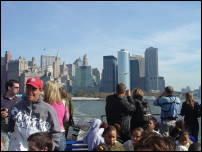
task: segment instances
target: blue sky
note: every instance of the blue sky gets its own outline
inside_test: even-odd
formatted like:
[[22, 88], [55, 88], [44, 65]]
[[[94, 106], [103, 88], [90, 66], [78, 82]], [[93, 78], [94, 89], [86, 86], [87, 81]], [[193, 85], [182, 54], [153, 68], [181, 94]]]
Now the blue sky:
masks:
[[[201, 83], [201, 5], [201, 1], [184, 1], [150, 2], [132, 1], [128, 2], [122, 1], [113, 2], [107, 1], [96, 1], [92, 2], [88, 1], [84, 2], [80, 1], [51, 1], [21, 2], [17, 1], [1, 2], [1, 43], [2, 47], [1, 54], [3, 55], [8, 49], [15, 60], [20, 56], [30, 60], [32, 56], [36, 57], [39, 63], [41, 54], [56, 55], [58, 51], [61, 59], [67, 63], [72, 63], [77, 58], [87, 54], [89, 60], [89, 64], [101, 70], [103, 65], [103, 55], [113, 55], [117, 56], [118, 51], [123, 48], [128, 50], [132, 55], [144, 55], [145, 49], [151, 46], [158, 48], [159, 68], [159, 75], [164, 76], [167, 85], [172, 85], [177, 91], [184, 87], [189, 86], [193, 89], [198, 88]], [[46, 51], [42, 50], [46, 47]]]

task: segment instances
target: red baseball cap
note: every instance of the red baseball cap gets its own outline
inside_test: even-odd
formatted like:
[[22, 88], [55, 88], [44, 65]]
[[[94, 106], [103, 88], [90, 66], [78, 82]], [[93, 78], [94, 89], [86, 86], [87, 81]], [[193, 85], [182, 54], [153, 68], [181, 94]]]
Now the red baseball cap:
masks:
[[43, 82], [40, 78], [34, 77], [36, 78], [31, 78], [27, 79], [26, 86], [28, 84], [34, 87], [35, 88], [42, 88], [43, 86]]

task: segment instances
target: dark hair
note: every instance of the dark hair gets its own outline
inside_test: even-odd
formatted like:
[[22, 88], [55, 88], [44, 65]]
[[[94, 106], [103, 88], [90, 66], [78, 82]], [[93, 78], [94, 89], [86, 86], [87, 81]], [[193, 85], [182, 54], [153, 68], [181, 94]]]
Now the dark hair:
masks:
[[183, 132], [185, 129], [185, 124], [184, 120], [177, 120], [175, 124], [176, 124], [175, 127], [178, 128], [180, 128]]
[[5, 85], [6, 92], [7, 90], [8, 92], [8, 87], [13, 87], [14, 83], [18, 83], [19, 85], [19, 81], [12, 79], [8, 81], [7, 81]]
[[27, 140], [27, 141], [31, 141], [35, 143], [37, 147], [38, 148], [42, 148], [40, 149], [47, 147], [49, 151], [52, 151], [53, 145], [52, 136], [50, 132], [37, 132], [39, 133], [35, 133], [29, 136]]
[[156, 130], [156, 132], [159, 128], [159, 124], [156, 118], [152, 116], [148, 119], [147, 123], [148, 125], [149, 121], [153, 121], [153, 122], [155, 126], [154, 130]]
[[117, 85], [117, 94], [120, 94], [125, 92], [126, 91], [126, 87], [125, 84], [121, 83]]
[[117, 132], [117, 130], [115, 126], [110, 125], [106, 128], [105, 129], [102, 135], [103, 136], [105, 136], [108, 132], [115, 131]]
[[152, 151], [175, 151], [176, 146], [174, 141], [169, 137], [163, 137], [155, 133], [148, 133], [144, 132], [142, 137], [141, 139], [137, 145], [134, 150], [137, 151], [135, 150], [139, 150], [150, 149]]
[[166, 87], [165, 88], [165, 92], [166, 92], [168, 96], [173, 96], [174, 91], [173, 87], [169, 86], [168, 86]]
[[201, 143], [197, 143], [199, 142], [191, 144], [188, 150], [189, 151], [201, 151]]

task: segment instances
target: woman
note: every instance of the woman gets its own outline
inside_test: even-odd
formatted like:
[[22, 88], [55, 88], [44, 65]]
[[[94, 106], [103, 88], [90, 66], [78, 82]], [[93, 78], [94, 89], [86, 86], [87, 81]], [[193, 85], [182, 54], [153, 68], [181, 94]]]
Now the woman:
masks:
[[66, 146], [65, 141], [66, 141], [65, 136], [65, 129], [63, 123], [69, 120], [69, 113], [68, 109], [67, 109], [62, 101], [61, 96], [59, 91], [59, 87], [57, 83], [53, 81], [47, 81], [44, 87], [44, 101], [52, 106], [55, 111], [56, 111], [59, 122], [59, 123], [61, 130], [60, 148], [59, 150], [62, 151], [64, 151]]
[[198, 119], [201, 115], [201, 111], [200, 107], [198, 103], [194, 101], [193, 96], [194, 95], [190, 92], [188, 92], [185, 94], [186, 100], [187, 101], [183, 102], [181, 111], [181, 115], [184, 116], [185, 125], [187, 129], [188, 129], [192, 136], [194, 136], [196, 143], [198, 140], [199, 126]]
[[143, 100], [144, 93], [142, 89], [136, 88], [133, 92], [133, 97], [134, 103], [136, 106], [136, 110], [133, 115], [131, 121], [131, 131], [138, 127], [140, 127], [145, 128], [145, 127], [147, 120], [145, 119], [146, 117], [146, 115], [148, 111], [148, 104], [147, 102]]

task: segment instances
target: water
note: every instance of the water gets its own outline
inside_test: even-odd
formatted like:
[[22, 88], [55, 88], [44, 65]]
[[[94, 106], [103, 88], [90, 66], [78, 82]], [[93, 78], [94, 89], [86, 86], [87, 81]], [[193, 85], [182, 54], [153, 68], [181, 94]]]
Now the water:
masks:
[[[75, 116], [79, 116], [83, 121], [80, 123], [84, 124], [88, 122], [93, 118], [98, 118], [100, 119], [102, 115], [105, 115], [105, 108], [106, 102], [104, 101], [73, 101], [74, 107], [74, 112]], [[148, 102], [150, 106], [152, 114], [160, 114], [160, 107], [154, 106], [153, 105], [153, 100], [148, 100]], [[199, 119], [199, 123], [200, 127], [199, 132], [199, 142], [201, 139], [201, 119]], [[81, 119], [75, 118], [75, 120], [76, 122], [80, 120]], [[197, 102], [201, 103], [201, 100], [197, 100]], [[159, 116], [155, 116], [156, 117], [159, 121]], [[184, 119], [181, 117], [179, 117], [179, 119]], [[88, 128], [88, 126], [85, 127]], [[86, 119], [87, 118], [89, 119]], [[84, 121], [85, 120], [87, 121]]]

